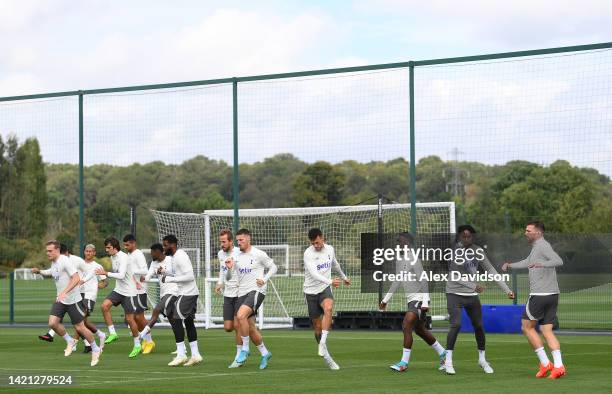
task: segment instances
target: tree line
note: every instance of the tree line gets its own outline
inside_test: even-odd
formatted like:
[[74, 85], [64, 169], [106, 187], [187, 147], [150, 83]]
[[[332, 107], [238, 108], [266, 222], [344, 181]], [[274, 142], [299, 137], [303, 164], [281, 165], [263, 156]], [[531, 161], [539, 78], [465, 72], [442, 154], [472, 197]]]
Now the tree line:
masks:
[[[561, 159], [547, 166], [527, 161], [512, 161], [499, 166], [480, 163], [444, 161], [435, 155], [419, 159], [416, 168], [417, 201], [455, 201], [457, 205], [457, 223], [471, 222], [480, 232], [520, 232], [526, 221], [536, 218], [543, 220], [550, 232], [567, 233], [612, 233], [612, 185], [609, 177], [591, 168], [578, 168]], [[134, 205], [137, 210], [137, 235], [142, 245], [147, 246], [157, 239], [155, 224], [148, 210], [153, 209], [180, 212], [201, 212], [207, 209], [232, 208], [232, 168], [226, 161], [197, 156], [178, 164], [166, 164], [160, 161], [122, 166], [100, 164], [84, 167], [86, 240], [97, 244], [99, 251], [103, 252], [102, 239], [111, 234], [121, 236], [129, 231], [129, 206]], [[13, 136], [5, 140], [0, 139], [0, 265], [12, 267], [41, 258], [40, 245], [45, 238], [56, 238], [75, 249], [78, 241], [78, 165], [44, 163], [37, 140], [32, 137], [21, 143]], [[323, 161], [308, 163], [290, 154], [279, 154], [259, 162], [240, 164], [240, 208], [268, 208], [353, 205], [366, 201], [371, 204], [379, 193], [391, 201], [410, 202], [409, 162], [402, 158], [364, 163], [352, 160], [333, 164]], [[453, 195], [448, 186], [454, 171], [459, 171], [461, 186], [459, 195]]]

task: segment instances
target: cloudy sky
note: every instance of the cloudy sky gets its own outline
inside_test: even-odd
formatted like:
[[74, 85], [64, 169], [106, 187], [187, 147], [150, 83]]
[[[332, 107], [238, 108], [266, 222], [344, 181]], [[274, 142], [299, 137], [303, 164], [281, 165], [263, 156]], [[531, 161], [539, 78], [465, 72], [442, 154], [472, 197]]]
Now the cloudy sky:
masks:
[[[612, 41], [612, 2], [603, 0], [427, 1], [222, 1], [135, 1], [0, 0], [0, 96], [230, 77], [521, 50]], [[612, 56], [607, 51], [593, 54], [487, 65], [423, 69], [417, 72], [417, 136], [417, 157], [435, 153], [448, 160], [454, 147], [464, 153], [461, 158], [496, 163], [518, 158], [547, 163], [562, 158], [612, 174], [612, 145], [605, 132], [610, 130]], [[240, 86], [241, 161], [252, 162], [285, 151], [309, 161], [323, 159], [334, 162], [351, 158], [362, 161], [407, 156], [407, 77], [404, 69], [327, 78], [251, 83]], [[231, 161], [231, 86], [218, 86], [173, 92], [85, 97], [86, 163], [123, 164], [161, 160], [178, 163], [198, 153]], [[78, 159], [74, 97], [41, 102], [0, 104], [0, 135], [38, 136], [47, 162], [73, 162]]]

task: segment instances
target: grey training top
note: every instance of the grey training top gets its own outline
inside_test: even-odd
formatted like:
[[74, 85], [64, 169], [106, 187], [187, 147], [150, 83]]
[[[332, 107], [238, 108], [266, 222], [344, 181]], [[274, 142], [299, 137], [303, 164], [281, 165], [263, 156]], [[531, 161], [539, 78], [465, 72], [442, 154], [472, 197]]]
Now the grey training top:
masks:
[[[449, 279], [446, 283], [446, 293], [462, 295], [477, 295], [476, 290], [477, 281], [451, 280], [450, 274], [454, 271], [459, 272], [461, 275], [466, 274], [476, 274], [479, 266], [487, 272], [494, 275], [498, 273], [489, 260], [485, 253], [483, 248], [477, 245], [473, 244], [466, 248], [474, 251], [472, 259], [468, 260], [468, 259], [462, 264], [457, 264], [454, 260], [449, 263]], [[496, 282], [506, 294], [512, 292], [505, 282], [500, 280]], [[458, 248], [463, 248], [463, 245], [459, 244]], [[475, 251], [479, 251], [478, 255]]]
[[554, 251], [549, 243], [543, 237], [533, 242], [531, 252], [527, 258], [518, 262], [509, 264], [510, 268], [514, 269], [527, 268], [533, 264], [539, 264], [543, 267], [537, 268], [533, 267], [529, 269], [530, 295], [548, 295], [560, 293], [556, 275], [555, 267], [564, 265], [561, 257]]

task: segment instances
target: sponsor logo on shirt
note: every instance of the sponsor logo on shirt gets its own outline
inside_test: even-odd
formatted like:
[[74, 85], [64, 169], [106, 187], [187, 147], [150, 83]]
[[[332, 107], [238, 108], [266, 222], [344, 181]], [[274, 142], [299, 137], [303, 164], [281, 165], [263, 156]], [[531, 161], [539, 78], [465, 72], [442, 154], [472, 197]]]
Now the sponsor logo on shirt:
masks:
[[325, 262], [327, 263], [319, 264], [317, 266], [317, 270], [326, 269], [330, 268], [331, 266], [331, 262]]
[[239, 271], [241, 274], [245, 274], [250, 273], [254, 270], [250, 268], [240, 268]]

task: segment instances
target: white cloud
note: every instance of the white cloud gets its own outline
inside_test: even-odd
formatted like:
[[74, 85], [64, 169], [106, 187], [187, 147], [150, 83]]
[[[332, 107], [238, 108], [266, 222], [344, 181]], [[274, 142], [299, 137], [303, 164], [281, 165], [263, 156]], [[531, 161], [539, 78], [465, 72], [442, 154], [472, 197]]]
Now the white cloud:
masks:
[[4, 32], [27, 29], [37, 24], [39, 19], [43, 18], [56, 9], [59, 4], [59, 0], [46, 0], [42, 1], [36, 0], [2, 0], [0, 3], [0, 32]]
[[423, 44], [427, 43], [445, 46], [459, 45], [478, 48], [483, 47], [511, 49], [530, 49], [543, 46], [584, 44], [607, 41], [612, 38], [612, 27], [609, 22], [612, 11], [612, 2], [605, 0], [519, 0], [507, 1], [475, 0], [452, 1], [444, 0], [418, 1], [414, 0], [359, 0], [354, 3], [354, 9], [359, 12], [387, 16], [391, 22], [382, 28], [386, 35], [398, 37], [413, 43]]

